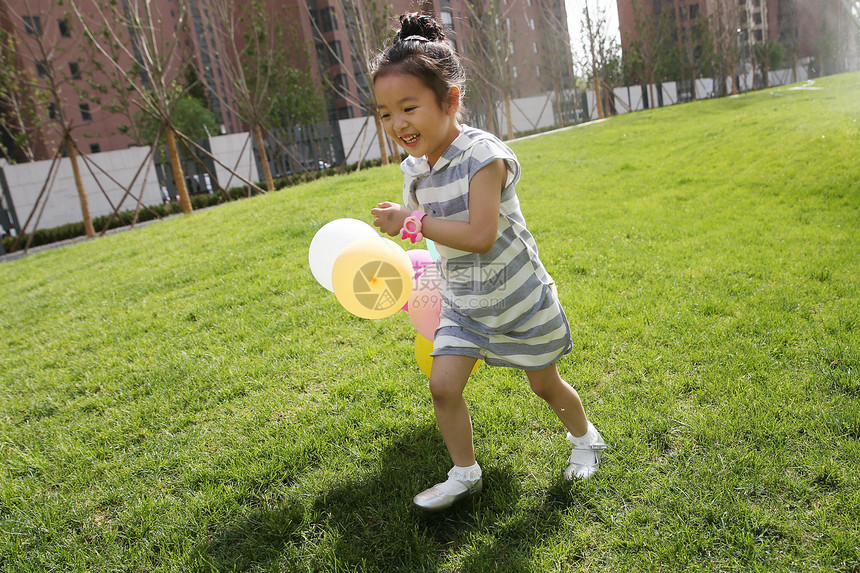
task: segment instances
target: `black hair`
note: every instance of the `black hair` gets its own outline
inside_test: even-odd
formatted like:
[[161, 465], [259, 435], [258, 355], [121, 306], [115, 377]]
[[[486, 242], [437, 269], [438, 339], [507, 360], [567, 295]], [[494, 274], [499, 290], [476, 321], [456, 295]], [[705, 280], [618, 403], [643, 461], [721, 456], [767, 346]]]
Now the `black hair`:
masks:
[[371, 62], [371, 80], [375, 82], [377, 78], [390, 73], [398, 73], [416, 76], [435, 93], [441, 106], [447, 101], [450, 87], [458, 87], [460, 94], [460, 109], [458, 119], [462, 119], [465, 111], [462, 104], [465, 87], [466, 74], [459, 57], [447, 40], [442, 26], [430, 15], [414, 12], [400, 15], [400, 29], [389, 46]]

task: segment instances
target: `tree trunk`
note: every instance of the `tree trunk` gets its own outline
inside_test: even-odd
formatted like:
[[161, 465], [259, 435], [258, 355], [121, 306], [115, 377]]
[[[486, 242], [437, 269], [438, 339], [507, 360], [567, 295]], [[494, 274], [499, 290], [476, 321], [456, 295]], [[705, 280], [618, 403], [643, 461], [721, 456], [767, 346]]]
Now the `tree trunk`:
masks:
[[513, 125], [512, 118], [511, 97], [508, 92], [505, 97], [506, 112], [507, 120], [507, 136], [508, 140], [512, 140], [514, 137]]
[[184, 214], [191, 214], [193, 211], [185, 181], [184, 175], [176, 143], [174, 129], [168, 125], [165, 131], [165, 135], [174, 181], [182, 210]]
[[656, 100], [654, 91], [655, 79], [654, 81], [653, 71], [649, 68], [649, 80], [648, 90], [650, 95], [649, 104], [649, 109], [654, 109], [656, 106]]
[[77, 158], [77, 153], [73, 142], [68, 135], [66, 138], [66, 147], [72, 168], [76, 187], [78, 192], [83, 218], [84, 229], [87, 237], [95, 237], [95, 232], [88, 204], [88, 200], [86, 194], [83, 184]]
[[602, 97], [600, 85], [600, 80], [596, 72], [596, 67], [593, 71], [593, 83], [595, 94], [595, 99], [598, 117], [598, 119], [605, 119]]
[[563, 96], [562, 90], [557, 82], [554, 86], [555, 98], [555, 106], [556, 120], [559, 127], [564, 127], [567, 123], [565, 118], [563, 116], [562, 100]]
[[696, 86], [696, 76], [695, 69], [691, 67], [690, 73], [691, 71], [691, 101], [697, 101]]
[[377, 112], [373, 112], [375, 122], [380, 153], [381, 157], [382, 165], [389, 165], [389, 159], [385, 141], [385, 135], [382, 122]]
[[392, 162], [400, 163], [400, 157], [398, 148], [396, 143], [390, 138], [385, 137], [387, 143], [390, 160]]
[[[769, 55], [766, 53], [764, 61], [763, 70], [763, 80], [765, 89], [769, 88], [769, 68], [770, 70], [769, 61]], [[766, 50], [770, 48], [770, 46], [766, 46]]]
[[263, 169], [266, 186], [268, 191], [274, 191], [274, 184], [269, 163], [260, 125], [256, 124], [253, 128]]
[[732, 83], [732, 95], [738, 95], [738, 89], [739, 77], [737, 74], [737, 65], [736, 60], [732, 59], [731, 75]]

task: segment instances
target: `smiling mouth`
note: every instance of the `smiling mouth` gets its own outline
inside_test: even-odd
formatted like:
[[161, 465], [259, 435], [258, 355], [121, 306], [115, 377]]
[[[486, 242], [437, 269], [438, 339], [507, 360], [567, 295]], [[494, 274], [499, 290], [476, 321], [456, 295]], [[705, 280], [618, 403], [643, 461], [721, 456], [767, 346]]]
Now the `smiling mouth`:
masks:
[[412, 144], [416, 142], [420, 136], [417, 134], [413, 135], [407, 136], [401, 136], [401, 139], [407, 144]]

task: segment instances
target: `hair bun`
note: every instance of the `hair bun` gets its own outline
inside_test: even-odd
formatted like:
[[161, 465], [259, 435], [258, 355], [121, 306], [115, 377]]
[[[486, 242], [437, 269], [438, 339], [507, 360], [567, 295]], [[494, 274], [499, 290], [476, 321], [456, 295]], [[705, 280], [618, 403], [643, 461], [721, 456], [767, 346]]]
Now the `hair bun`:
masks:
[[401, 28], [395, 38], [395, 42], [404, 40], [413, 36], [419, 36], [425, 38], [430, 41], [443, 41], [446, 37], [444, 31], [437, 21], [431, 15], [414, 12], [401, 15], [400, 20]]

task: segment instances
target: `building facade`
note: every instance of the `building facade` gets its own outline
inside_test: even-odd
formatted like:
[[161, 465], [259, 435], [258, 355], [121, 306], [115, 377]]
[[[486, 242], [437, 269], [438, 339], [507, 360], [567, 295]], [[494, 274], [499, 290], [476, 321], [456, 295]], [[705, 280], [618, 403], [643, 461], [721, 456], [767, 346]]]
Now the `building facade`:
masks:
[[[32, 149], [31, 155], [17, 150], [7, 132], [3, 140], [13, 160], [50, 159], [61, 146], [66, 131], [72, 134], [81, 153], [116, 150], [136, 145], [129, 129], [129, 114], [120, 113], [110, 83], [117, 78], [103, 58], [88, 45], [80, 22], [67, 5], [60, 7], [55, 0], [0, 0], [0, 29], [17, 47], [14, 64], [20, 75], [40, 86], [39, 95], [21, 89], [21, 95], [36, 114], [25, 119]], [[329, 120], [362, 117], [368, 113], [369, 95], [365, 62], [372, 46], [362, 45], [360, 29], [374, 23], [360, 20], [374, 17], [384, 23], [375, 27], [383, 37], [393, 36], [399, 14], [415, 9], [412, 0], [394, 0], [388, 13], [372, 14], [365, 0], [269, 0], [264, 4], [273, 17], [288, 24], [292, 41], [307, 48], [294, 64], [309, 73], [325, 98], [325, 112]], [[479, 57], [472, 48], [476, 34], [475, 17], [492, 11], [492, 23], [504, 37], [510, 97], [525, 97], [549, 91], [548, 69], [560, 58], [546, 48], [548, 37], [569, 46], [563, 0], [491, 0], [483, 2], [460, 0], [429, 0], [419, 8], [438, 17], [448, 32], [449, 40], [470, 67]], [[234, 108], [234, 93], [223, 60], [227, 52], [217, 0], [154, 0], [149, 3], [156, 36], [174, 56], [163, 64], [169, 68], [164, 75], [183, 84], [189, 64], [193, 63], [196, 75], [206, 85], [209, 107], [215, 114], [221, 135], [248, 130]], [[136, 31], [123, 24], [139, 5], [130, 0], [116, 4], [121, 12], [98, 11], [95, 6], [108, 4], [87, 0], [74, 2], [93, 29], [113, 26], [128, 43], [115, 56], [129, 70], [134, 59], [140, 58], [143, 43], [135, 39]], [[14, 119], [18, 110], [4, 97], [0, 113]], [[470, 81], [479, 83], [485, 80], [473, 73]], [[93, 89], [93, 84], [106, 87], [105, 94]], [[150, 79], [141, 74], [140, 84], [145, 87]]]
[[676, 44], [679, 64], [672, 80], [691, 80], [702, 75], [727, 76], [733, 77], [752, 70], [757, 59], [762, 59], [764, 54], [778, 53], [784, 68], [805, 64], [813, 76], [847, 71], [858, 67], [858, 34], [860, 30], [860, 2], [856, 0], [618, 0], [617, 4], [624, 59], [639, 59], [639, 66], [647, 66], [649, 44], [654, 48]]

